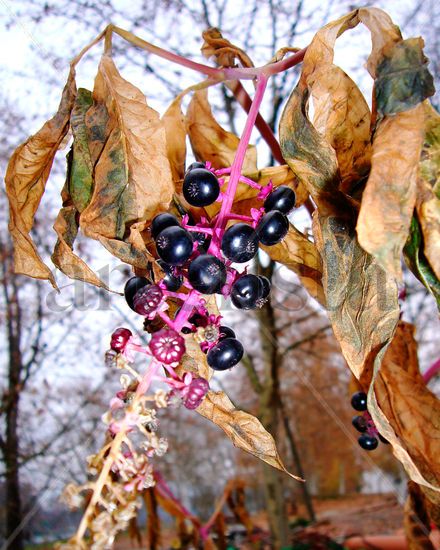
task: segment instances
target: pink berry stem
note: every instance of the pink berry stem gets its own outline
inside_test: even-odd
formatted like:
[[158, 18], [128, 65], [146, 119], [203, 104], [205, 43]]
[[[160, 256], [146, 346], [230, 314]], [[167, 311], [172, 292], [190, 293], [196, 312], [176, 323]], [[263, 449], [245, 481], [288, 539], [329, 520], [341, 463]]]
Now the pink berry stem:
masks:
[[215, 175], [217, 176], [221, 176], [226, 174], [230, 174], [231, 170], [231, 167], [227, 167], [227, 168], [218, 169], [214, 170]]
[[235, 156], [231, 169], [230, 177], [226, 191], [223, 200], [220, 212], [217, 218], [214, 228], [214, 233], [208, 253], [212, 253], [218, 249], [223, 231], [227, 222], [227, 215], [230, 214], [237, 187], [240, 179], [243, 164], [252, 132], [259, 109], [263, 99], [267, 84], [267, 77], [263, 74], [259, 74], [257, 80], [257, 86], [255, 94]]
[[170, 319], [168, 315], [161, 311], [158, 311], [157, 313], [160, 318], [166, 323], [166, 325], [175, 330], [175, 319], [174, 321]]
[[263, 187], [259, 184], [248, 178], [244, 176], [240, 176], [240, 182], [244, 183], [251, 187], [255, 189], [261, 190], [262, 188]]
[[431, 365], [423, 375], [424, 380], [427, 385], [432, 379], [433, 378], [440, 373], [440, 359], [439, 359]]
[[166, 296], [175, 298], [181, 300], [185, 301], [188, 296], [188, 294], [184, 293], [170, 291], [165, 289], [164, 291], [163, 291]]
[[201, 227], [195, 226], [189, 226], [185, 224], [182, 224], [182, 227], [191, 232], [195, 232], [202, 233], [210, 235], [214, 234], [212, 228]]

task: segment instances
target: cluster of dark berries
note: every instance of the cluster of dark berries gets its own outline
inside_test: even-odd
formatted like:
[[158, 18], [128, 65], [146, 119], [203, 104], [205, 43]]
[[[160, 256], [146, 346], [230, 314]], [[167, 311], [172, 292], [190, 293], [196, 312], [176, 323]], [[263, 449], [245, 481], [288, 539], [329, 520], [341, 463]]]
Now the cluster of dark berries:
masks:
[[352, 395], [351, 402], [352, 407], [357, 411], [361, 412], [364, 414], [354, 416], [352, 420], [352, 424], [355, 429], [363, 435], [359, 435], [358, 442], [363, 449], [370, 451], [377, 448], [379, 440], [388, 445], [388, 442], [378, 431], [367, 409], [367, 395], [363, 392], [358, 392]]
[[[167, 368], [168, 382], [181, 397], [188, 408], [196, 408], [210, 386], [205, 379], [197, 378], [190, 381], [179, 378], [174, 371], [185, 352], [185, 341], [182, 335], [192, 333], [207, 357], [208, 365], [215, 370], [223, 371], [237, 365], [243, 356], [243, 347], [232, 329], [221, 324], [221, 316], [210, 315], [203, 295], [221, 294], [230, 298], [237, 308], [246, 310], [262, 307], [270, 296], [270, 282], [266, 277], [237, 271], [232, 264], [249, 262], [257, 254], [259, 243], [269, 246], [279, 243], [287, 233], [289, 225], [287, 215], [295, 206], [295, 193], [284, 185], [273, 190], [272, 183], [264, 187], [242, 176], [239, 180], [259, 190], [258, 198], [264, 203], [259, 210], [252, 209], [249, 216], [235, 214], [226, 208], [232, 201], [223, 202], [219, 214], [209, 221], [203, 218], [196, 224], [185, 214], [181, 220], [169, 213], [161, 213], [154, 218], [150, 227], [158, 257], [158, 263], [164, 274], [161, 280], [154, 281], [138, 276], [132, 277], [125, 285], [124, 294], [130, 308], [145, 318], [144, 327], [152, 336], [147, 349], [139, 345], [128, 329], [120, 328], [114, 332], [111, 342], [112, 353], [121, 353], [129, 359], [134, 351], [150, 354]], [[229, 170], [215, 171], [196, 161], [187, 169], [183, 183], [183, 195], [191, 207], [205, 207], [230, 195], [221, 193], [222, 181], [217, 178]], [[168, 299], [180, 305], [174, 315], [170, 317]], [[230, 221], [237, 222], [228, 227]]]

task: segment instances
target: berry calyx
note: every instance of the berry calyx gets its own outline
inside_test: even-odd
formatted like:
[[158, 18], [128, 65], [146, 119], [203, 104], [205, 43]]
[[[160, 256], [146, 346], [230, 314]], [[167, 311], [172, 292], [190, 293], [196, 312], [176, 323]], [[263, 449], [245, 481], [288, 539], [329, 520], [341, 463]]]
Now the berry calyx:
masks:
[[187, 172], [184, 178], [183, 185], [183, 194], [187, 202], [192, 206], [201, 207], [210, 205], [218, 198], [220, 191], [220, 186], [217, 177], [211, 172], [205, 168], [196, 168]]
[[221, 246], [222, 251], [225, 256], [232, 261], [238, 263], [243, 263], [252, 259], [256, 254], [258, 250], [258, 238], [254, 229], [249, 225], [245, 223], [237, 223], [226, 230], [223, 236]]
[[363, 433], [367, 431], [368, 427], [368, 425], [367, 421], [364, 416], [360, 416], [358, 415], [353, 417], [352, 422], [353, 427], [359, 432]]
[[234, 338], [225, 338], [217, 343], [207, 354], [207, 360], [208, 364], [212, 369], [220, 371], [226, 370], [234, 366], [242, 359], [244, 351], [241, 342]]
[[225, 339], [226, 338], [235, 338], [236, 336], [235, 332], [229, 327], [222, 325], [219, 328], [219, 339], [220, 341]]
[[354, 394], [353, 393], [351, 400], [351, 405], [355, 410], [360, 411], [366, 411], [367, 409], [367, 395], [363, 392], [358, 392]]
[[225, 285], [227, 272], [225, 264], [216, 257], [210, 254], [202, 254], [193, 260], [189, 266], [188, 275], [188, 279], [194, 289], [203, 294], [213, 294], [221, 291], [221, 288]]
[[137, 313], [144, 316], [148, 316], [154, 313], [160, 304], [163, 298], [163, 292], [161, 288], [157, 285], [153, 284], [148, 284], [139, 290], [134, 297], [133, 301], [134, 309]]
[[206, 394], [210, 389], [208, 381], [205, 379], [200, 377], [192, 380], [190, 384], [187, 392], [183, 400], [183, 405], [187, 408], [191, 410], [195, 409], [199, 406]]
[[129, 279], [126, 283], [124, 289], [124, 295], [128, 305], [131, 309], [135, 311], [133, 300], [136, 293], [147, 285], [151, 284], [151, 281], [144, 277], [135, 276]]
[[179, 362], [185, 352], [185, 344], [182, 336], [172, 329], [165, 328], [152, 335], [149, 345], [151, 351], [154, 357], [159, 361], [165, 364], [171, 364]]
[[264, 215], [259, 222], [256, 228], [256, 232], [259, 240], [263, 245], [270, 246], [277, 244], [286, 236], [289, 226], [287, 216], [278, 210], [272, 210]]
[[188, 231], [181, 227], [172, 226], [164, 229], [156, 238], [156, 246], [157, 252], [161, 259], [166, 263], [173, 266], [183, 265], [187, 261], [191, 255], [193, 250], [193, 241]]
[[252, 274], [248, 274], [239, 278], [233, 285], [231, 291], [231, 298], [233, 305], [239, 309], [254, 309], [258, 307], [261, 299], [262, 299], [262, 284], [260, 281], [258, 276]]
[[295, 192], [287, 186], [280, 186], [276, 188], [269, 194], [264, 203], [264, 208], [266, 212], [277, 210], [283, 213], [283, 214], [287, 214], [294, 208], [296, 200]]
[[363, 434], [358, 438], [358, 442], [360, 446], [364, 449], [368, 451], [371, 451], [377, 448], [378, 444], [378, 439], [375, 437], [371, 436], [367, 434]]
[[157, 262], [163, 271], [164, 272], [164, 276], [162, 280], [167, 290], [172, 291], [170, 292], [175, 292], [180, 289], [183, 283], [183, 277], [180, 275], [175, 275], [173, 267], [167, 264], [162, 260], [158, 260]]
[[118, 352], [123, 352], [128, 342], [132, 335], [132, 333], [128, 328], [119, 327], [112, 333], [110, 345], [111, 349]]
[[161, 213], [154, 218], [151, 225], [151, 233], [154, 240], [161, 232], [168, 227], [175, 226], [179, 226], [180, 224], [178, 219], [174, 215], [167, 213]]

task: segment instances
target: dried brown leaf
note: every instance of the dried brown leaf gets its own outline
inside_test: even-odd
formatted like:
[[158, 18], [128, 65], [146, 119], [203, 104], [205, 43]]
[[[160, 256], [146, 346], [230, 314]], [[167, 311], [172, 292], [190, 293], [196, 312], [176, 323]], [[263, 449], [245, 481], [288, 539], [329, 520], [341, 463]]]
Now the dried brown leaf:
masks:
[[33, 226], [35, 214], [45, 189], [55, 155], [68, 130], [70, 115], [76, 95], [75, 70], [71, 68], [58, 110], [54, 117], [45, 123], [39, 131], [16, 149], [9, 162], [5, 180], [10, 209], [10, 221], [9, 228], [14, 246], [14, 262], [16, 272], [42, 279], [50, 280], [53, 286], [57, 287], [54, 278], [50, 270], [43, 262], [29, 234]]
[[321, 259], [315, 244], [310, 241], [299, 231], [291, 224], [288, 232], [285, 238], [279, 243], [271, 247], [260, 246], [269, 255], [271, 259], [284, 265], [297, 274], [304, 286], [312, 297], [316, 299], [320, 304], [325, 305], [325, 298], [322, 283], [322, 272]]
[[415, 328], [408, 323], [400, 322], [394, 338], [385, 355], [380, 370], [376, 368], [374, 388], [375, 396], [370, 389], [369, 411], [382, 434], [392, 443], [394, 453], [404, 465], [412, 480], [440, 492], [440, 401], [427, 387], [419, 371], [417, 355], [417, 344], [414, 336]]
[[384, 119], [379, 125], [374, 138], [371, 170], [363, 196], [357, 226], [358, 240], [364, 249], [375, 256], [384, 268], [397, 278], [401, 279], [401, 263], [402, 251], [407, 238], [416, 200], [417, 171], [423, 139], [424, 117], [424, 106], [420, 104], [412, 109]]
[[185, 117], [181, 109], [181, 98], [177, 97], [171, 104], [162, 117], [162, 121], [164, 125], [166, 133], [167, 152], [167, 156], [171, 166], [172, 176], [175, 183], [183, 178], [185, 170], [186, 148], [186, 128]]
[[250, 414], [236, 409], [224, 392], [219, 392], [209, 391], [202, 403], [196, 410], [203, 416], [219, 426], [231, 440], [235, 446], [249, 453], [270, 465], [288, 474], [298, 480], [302, 479], [289, 473], [283, 464], [276, 449], [275, 443], [273, 438], [264, 428], [259, 420]]
[[[203, 90], [195, 92], [188, 108], [187, 115], [187, 129], [191, 144], [195, 157], [199, 160], [211, 162], [214, 168], [222, 168], [231, 166], [234, 159], [236, 150], [238, 146], [239, 138], [233, 134], [225, 130], [218, 124], [213, 115], [207, 97], [207, 91]], [[245, 173], [257, 172], [257, 154], [255, 146], [249, 144], [242, 170]]]
[[100, 241], [110, 252], [125, 262], [144, 269], [152, 258], [145, 248], [141, 233], [152, 218], [159, 212], [167, 209], [174, 190], [170, 166], [167, 156], [165, 127], [159, 118], [158, 113], [148, 106], [144, 96], [140, 90], [122, 78], [111, 58], [105, 54], [101, 60], [93, 94], [94, 103], [100, 107], [94, 110], [101, 112], [104, 104], [109, 117], [105, 129], [105, 145], [99, 154], [100, 144], [98, 139], [97, 151], [98, 157], [95, 166], [95, 183], [91, 201], [80, 217], [80, 226], [85, 234]]
[[248, 55], [240, 48], [234, 45], [228, 40], [223, 37], [219, 29], [215, 28], [209, 28], [201, 34], [204, 40], [201, 50], [203, 55], [207, 58], [215, 57], [217, 65], [224, 67], [232, 67], [236, 66], [235, 60], [238, 60], [243, 67], [252, 67], [254, 66]]

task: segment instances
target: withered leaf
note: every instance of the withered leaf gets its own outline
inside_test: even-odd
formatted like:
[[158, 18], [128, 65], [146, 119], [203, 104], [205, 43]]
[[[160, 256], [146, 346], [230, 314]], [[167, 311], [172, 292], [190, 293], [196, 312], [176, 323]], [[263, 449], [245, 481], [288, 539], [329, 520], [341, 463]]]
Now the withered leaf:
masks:
[[289, 230], [285, 238], [278, 244], [269, 247], [261, 246], [262, 249], [269, 255], [271, 259], [284, 265], [297, 274], [305, 288], [307, 289], [310, 295], [323, 305], [325, 305], [325, 298], [322, 283], [322, 271], [321, 260], [316, 246], [291, 224]]
[[99, 240], [110, 252], [126, 262], [140, 268], [146, 268], [151, 256], [145, 248], [141, 234], [152, 217], [159, 212], [167, 209], [174, 190], [170, 166], [167, 156], [165, 128], [159, 117], [158, 113], [148, 106], [144, 96], [140, 90], [122, 78], [111, 58], [105, 54], [101, 60], [94, 87], [93, 98], [95, 103], [106, 106], [109, 118], [106, 128], [106, 141], [95, 166], [95, 183], [90, 203], [82, 213], [80, 219], [80, 227], [86, 235]]
[[[206, 89], [195, 92], [187, 110], [187, 129], [193, 151], [195, 156], [198, 160], [211, 162], [213, 168], [221, 168], [228, 167], [232, 165], [239, 142], [239, 138], [233, 134], [225, 130], [218, 124], [213, 115], [208, 101]], [[257, 172], [257, 154], [255, 146], [249, 144], [242, 169], [243, 173]]]
[[357, 226], [359, 242], [364, 249], [375, 256], [384, 268], [397, 278], [401, 279], [401, 258], [404, 245], [406, 241], [416, 200], [417, 169], [423, 140], [424, 116], [424, 108], [421, 104], [411, 109], [383, 119], [375, 133], [370, 174], [363, 195]]
[[433, 78], [427, 67], [428, 61], [423, 52], [424, 41], [420, 38], [412, 38], [396, 43], [392, 43], [383, 49], [381, 59], [377, 66], [376, 73], [375, 92], [377, 112], [381, 115], [389, 115], [399, 113], [414, 107], [435, 93]]
[[215, 28], [210, 28], [203, 32], [202, 35], [204, 42], [201, 49], [202, 53], [206, 58], [215, 57], [218, 65], [222, 67], [234, 67], [236, 58], [240, 62], [243, 67], [252, 67], [254, 66], [251, 60], [244, 50], [234, 45], [228, 40], [223, 37], [219, 29]]
[[89, 90], [81, 88], [78, 91], [74, 106], [71, 115], [71, 126], [74, 140], [72, 150], [72, 163], [70, 168], [69, 191], [73, 204], [78, 212], [82, 212], [89, 203], [92, 194], [93, 180], [93, 166], [89, 148], [87, 130], [85, 119], [86, 113], [93, 103], [92, 94]]
[[424, 244], [423, 248], [424, 254], [438, 279], [440, 279], [440, 114], [428, 103], [424, 102], [426, 126], [425, 124], [425, 136], [419, 166], [418, 183], [418, 193], [416, 207], [422, 230]]
[[235, 409], [230, 400], [224, 392], [219, 392], [209, 391], [199, 407], [195, 410], [203, 416], [218, 425], [227, 435], [235, 446], [251, 454], [270, 465], [288, 474], [295, 479], [302, 480], [287, 471], [281, 460], [277, 451], [273, 437], [266, 431], [260, 421], [255, 417], [248, 413]]
[[415, 328], [408, 323], [400, 322], [396, 334], [385, 355], [381, 366], [375, 369], [375, 376], [369, 394], [369, 411], [376, 425], [387, 440], [392, 444], [394, 453], [404, 466], [411, 479], [436, 491], [440, 491], [440, 471], [439, 467], [440, 445], [440, 401], [427, 387], [419, 371], [417, 355], [417, 344], [414, 337]]
[[186, 128], [185, 117], [181, 109], [181, 98], [177, 97], [171, 104], [162, 117], [162, 121], [164, 125], [166, 134], [167, 155], [171, 168], [173, 180], [176, 182], [184, 177], [186, 153]]
[[416, 216], [414, 216], [411, 223], [409, 236], [404, 248], [404, 256], [408, 265], [413, 273], [425, 286], [435, 298], [440, 311], [440, 282], [433, 271], [423, 252], [423, 239], [420, 225]]
[[340, 343], [343, 355], [356, 378], [361, 378], [368, 383], [371, 376], [374, 361], [380, 361], [381, 355], [392, 338], [399, 316], [399, 309], [397, 295], [397, 285], [394, 279], [387, 274], [374, 258], [362, 249], [357, 240], [354, 227], [345, 220], [334, 216], [324, 217], [315, 214], [313, 224], [316, 245], [322, 259], [323, 273], [322, 282], [326, 299], [326, 307], [336, 337]]
[[49, 279], [55, 288], [56, 283], [50, 270], [43, 262], [29, 234], [33, 226], [35, 214], [45, 189], [55, 155], [68, 130], [70, 115], [76, 95], [75, 74], [74, 68], [71, 67], [67, 81], [58, 110], [54, 117], [45, 123], [39, 131], [16, 149], [9, 162], [5, 179], [10, 211], [10, 221], [9, 228], [14, 246], [14, 262], [16, 272], [42, 279]]

